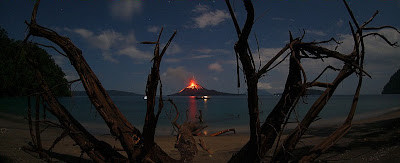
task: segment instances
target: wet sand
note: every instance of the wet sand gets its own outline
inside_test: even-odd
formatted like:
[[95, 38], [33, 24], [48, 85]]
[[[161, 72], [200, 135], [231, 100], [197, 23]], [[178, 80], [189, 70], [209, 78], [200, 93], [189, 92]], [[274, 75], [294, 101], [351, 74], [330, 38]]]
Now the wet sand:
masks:
[[[319, 158], [320, 161], [335, 162], [400, 162], [400, 107], [390, 109], [388, 113], [381, 113], [361, 119], [355, 120], [352, 128], [349, 133], [342, 138], [339, 142]], [[22, 147], [27, 146], [31, 139], [29, 133], [28, 125], [22, 117], [0, 113], [0, 162], [46, 162], [39, 159], [37, 154], [24, 151]], [[234, 134], [230, 133], [221, 136], [213, 137], [201, 136], [195, 137], [196, 141], [200, 138], [204, 140], [213, 153], [212, 156], [198, 146], [199, 151], [194, 162], [225, 162], [248, 141], [248, 134]], [[322, 140], [337, 128], [340, 123], [317, 125], [309, 129], [298, 144], [297, 149], [293, 154], [298, 155], [311, 148]], [[68, 136], [61, 141], [56, 146], [50, 154], [52, 161], [73, 162], [91, 162], [85, 153], [82, 159], [80, 157], [80, 150], [78, 146], [73, 146], [74, 143]], [[162, 149], [173, 157], [178, 159], [179, 155], [178, 150], [174, 148], [175, 136], [157, 136], [156, 141]], [[44, 148], [48, 149], [52, 143], [62, 132], [60, 129], [50, 128], [41, 135]], [[120, 147], [120, 144], [109, 135], [96, 135], [98, 139], [105, 140], [113, 146]]]

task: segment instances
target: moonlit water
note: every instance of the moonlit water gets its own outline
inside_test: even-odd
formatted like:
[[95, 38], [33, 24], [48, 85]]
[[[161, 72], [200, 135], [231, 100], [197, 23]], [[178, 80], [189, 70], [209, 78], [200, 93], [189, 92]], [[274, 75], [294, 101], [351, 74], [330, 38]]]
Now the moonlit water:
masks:
[[[247, 96], [214, 96], [207, 100], [201, 99], [197, 99], [193, 96], [187, 96], [179, 97], [167, 96], [162, 99], [172, 99], [178, 107], [180, 115], [178, 123], [187, 120], [197, 120], [200, 109], [203, 114], [204, 123], [209, 126], [206, 130], [212, 132], [224, 129], [234, 128], [240, 133], [244, 133], [248, 132], [248, 127], [249, 119], [247, 107]], [[78, 120], [91, 132], [98, 134], [108, 134], [109, 132], [102, 119], [90, 102], [88, 97], [63, 97], [58, 99], [71, 113]], [[356, 115], [366, 118], [373, 113], [377, 113], [382, 114], [392, 108], [400, 106], [400, 95], [361, 95], [357, 109]], [[146, 102], [142, 96], [114, 96], [112, 98], [116, 105], [131, 123], [137, 128], [142, 129], [146, 112]], [[339, 95], [332, 97], [319, 116], [323, 120], [328, 121], [347, 116], [353, 97], [349, 95]], [[163, 111], [160, 116], [157, 128], [157, 134], [162, 135], [171, 135], [174, 131], [170, 122], [175, 116], [175, 110], [169, 102], [165, 100]], [[25, 116], [26, 114], [27, 98], [2, 98], [0, 101], [0, 112], [10, 113]], [[278, 101], [280, 97], [268, 96], [260, 96], [260, 121], [263, 122]], [[301, 100], [296, 108], [299, 118], [305, 115], [306, 111], [319, 96], [309, 96]], [[291, 121], [295, 121], [292, 117]], [[155, 109], [157, 112], [158, 106]]]

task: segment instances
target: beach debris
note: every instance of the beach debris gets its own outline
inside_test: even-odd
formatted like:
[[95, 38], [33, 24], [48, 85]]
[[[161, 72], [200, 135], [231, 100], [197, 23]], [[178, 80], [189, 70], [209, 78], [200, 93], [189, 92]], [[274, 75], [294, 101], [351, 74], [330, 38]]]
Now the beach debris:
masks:
[[1, 134], [5, 134], [8, 130], [7, 128], [1, 128], [0, 131]]
[[212, 157], [213, 152], [209, 149], [211, 148], [207, 148], [205, 141], [203, 139], [199, 138], [199, 142], [201, 142], [199, 144], [202, 149], [207, 152], [208, 152], [210, 158], [211, 157]]
[[225, 133], [232, 131], [233, 131], [234, 135], [236, 132], [237, 131], [233, 128], [229, 129], [228, 129], [217, 132], [210, 135], [211, 136], [218, 136]]
[[69, 135], [70, 130], [66, 129], [64, 129], [64, 130], [60, 136], [56, 138], [51, 146], [48, 150], [49, 151], [51, 151], [55, 146], [58, 142], [59, 142], [65, 137]]

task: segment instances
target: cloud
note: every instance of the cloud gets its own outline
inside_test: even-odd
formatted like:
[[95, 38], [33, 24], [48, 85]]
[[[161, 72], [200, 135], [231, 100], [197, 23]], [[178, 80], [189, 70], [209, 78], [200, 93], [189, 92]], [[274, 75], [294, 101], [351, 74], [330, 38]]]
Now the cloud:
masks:
[[130, 57], [134, 59], [147, 60], [151, 59], [152, 57], [151, 53], [147, 52], [144, 52], [139, 50], [134, 46], [127, 46], [129, 47], [125, 47], [125, 48], [118, 51], [116, 52], [121, 55], [125, 55]]
[[168, 94], [175, 93], [181, 90], [182, 88], [186, 86], [193, 75], [193, 73], [186, 70], [184, 67], [180, 66], [181, 67], [174, 67], [176, 68], [170, 67], [169, 66], [165, 72], [161, 74], [161, 78], [163, 85], [167, 85], [169, 87], [162, 87], [165, 89], [165, 93]]
[[[398, 62], [400, 59], [400, 48], [394, 48], [388, 45], [384, 40], [379, 37], [370, 36], [365, 38], [364, 37], [365, 51], [365, 68], [371, 75], [375, 73], [377, 74], [387, 72], [399, 65]], [[350, 53], [352, 50], [354, 45], [353, 42], [353, 37], [349, 34], [345, 34], [347, 35], [342, 35], [342, 39], [338, 41], [344, 42], [336, 49], [340, 52], [346, 54]], [[385, 36], [390, 42], [395, 42], [400, 40], [400, 34], [394, 30], [388, 29], [384, 29], [377, 31], [377, 32]], [[367, 32], [363, 35], [368, 34]]]
[[125, 34], [120, 33], [113, 30], [104, 30], [96, 33], [87, 29], [79, 28], [75, 29], [64, 29], [67, 31], [72, 32], [77, 34], [83, 38], [92, 46], [96, 48], [101, 50], [102, 52], [103, 59], [115, 63], [119, 62], [115, 57], [115, 55], [123, 55], [128, 56], [136, 61], [146, 60], [150, 60], [152, 56], [151, 52], [148, 52], [140, 50], [136, 47], [136, 39], [134, 33], [132, 32]]
[[210, 26], [216, 26], [226, 20], [230, 18], [230, 16], [227, 12], [222, 10], [217, 10], [219, 9], [212, 11], [208, 6], [202, 5], [197, 5], [193, 11], [200, 14], [200, 15], [194, 18], [193, 19], [195, 23], [195, 28], [204, 28]]
[[190, 59], [200, 59], [213, 57], [215, 55], [197, 55], [195, 56], [194, 56]]
[[115, 18], [125, 21], [129, 21], [132, 20], [134, 14], [136, 14], [141, 13], [142, 9], [142, 2], [139, 0], [120, 0], [116, 1], [113, 1], [109, 9], [110, 14]]
[[265, 90], [272, 89], [272, 87], [270, 83], [258, 82], [258, 86], [257, 84], [258, 89], [264, 89]]
[[[262, 67], [264, 65], [278, 53], [282, 48], [260, 48], [260, 60], [258, 57], [253, 57], [254, 60], [256, 64], [259, 64], [261, 58], [261, 63]], [[278, 62], [283, 59], [286, 53], [282, 55], [278, 58], [277, 62], [278, 60]], [[252, 54], [255, 55], [257, 54]], [[236, 65], [236, 60], [235, 63]]]
[[320, 36], [325, 36], [328, 35], [324, 32], [319, 30], [306, 30], [306, 33], [312, 34]]
[[175, 58], [166, 58], [165, 61], [169, 63], [176, 63], [181, 61], [181, 59]]
[[[365, 87], [364, 92], [373, 93], [380, 93], [381, 89], [390, 77], [399, 67], [398, 61], [400, 61], [400, 48], [394, 48], [388, 45], [384, 40], [379, 37], [372, 37], [374, 36], [364, 38], [365, 47], [366, 47], [365, 63], [364, 67], [367, 72], [372, 75], [372, 79], [366, 79], [364, 84], [374, 86], [370, 88]], [[272, 87], [271, 90], [279, 89], [283, 89], [284, 84], [283, 80], [286, 80], [289, 64], [289, 57], [271, 71], [268, 72], [266, 79], [268, 79], [267, 84], [259, 83], [259, 87], [267, 88]], [[324, 61], [309, 59], [301, 59], [301, 63], [307, 74], [307, 77], [309, 81], [313, 80], [326, 66], [330, 65], [336, 68], [342, 68], [343, 62], [332, 58], [330, 59], [324, 59]], [[343, 54], [349, 54], [353, 49], [353, 38], [351, 34], [342, 34], [337, 40], [343, 43], [338, 46], [337, 51]], [[261, 60], [263, 66], [282, 49], [280, 48], [260, 48]], [[382, 34], [389, 40], [393, 42], [400, 40], [400, 34], [393, 30], [388, 29], [378, 30], [377, 32]], [[340, 94], [347, 94], [354, 90], [354, 83], [352, 79], [348, 79], [340, 88], [338, 92]], [[338, 72], [336, 71], [329, 70], [319, 79], [323, 82], [331, 82]], [[331, 50], [335, 50], [336, 44], [323, 45]], [[283, 59], [287, 52], [277, 59], [273, 65]], [[258, 55], [255, 55], [254, 59], [257, 67], [259, 62]], [[230, 60], [222, 63], [228, 63], [236, 64], [236, 60]]]
[[221, 67], [221, 63], [220, 65], [217, 61], [216, 63], [213, 63], [208, 66], [208, 69], [211, 70], [219, 72], [222, 72], [223, 70], [222, 65]]
[[147, 28], [147, 31], [150, 32], [155, 33], [160, 32], [160, 27], [156, 26], [151, 26]]
[[112, 30], [105, 30], [99, 35], [94, 38], [96, 43], [92, 45], [97, 45], [97, 47], [101, 49], [106, 50], [110, 49], [117, 41], [121, 41], [125, 39], [121, 34], [116, 32]]
[[55, 63], [60, 66], [64, 65], [64, 64], [67, 60], [67, 58], [61, 55], [52, 55], [52, 57]]
[[66, 73], [65, 80], [66, 78], [69, 82], [70, 81], [74, 80], [79, 79], [79, 76], [76, 71], [75, 71], [71, 69], [66, 69], [68, 70], [64, 70], [65, 75]]
[[196, 7], [192, 10], [193, 12], [202, 13], [209, 11], [210, 9], [207, 5], [203, 5], [199, 4], [200, 5], [194, 6]]
[[84, 29], [79, 28], [81, 29], [74, 29], [74, 32], [80, 35], [84, 38], [88, 38], [92, 36], [93, 34], [94, 33], [88, 30]]
[[231, 51], [223, 49], [214, 49], [205, 48], [201, 49], [198, 49], [194, 51], [205, 54], [213, 54], [218, 53], [223, 54], [227, 54], [231, 53]]
[[[166, 52], [168, 54], [177, 54], [182, 52], [183, 51], [181, 47], [176, 43], [171, 43]], [[163, 48], [165, 45], [160, 46]]]
[[79, 29], [74, 29], [71, 31], [79, 35], [85, 39], [93, 46], [103, 50], [108, 50], [112, 46], [118, 41], [126, 41], [126, 37], [125, 39], [122, 34], [119, 33], [112, 30], [106, 30], [102, 31], [96, 35], [93, 32], [86, 29], [78, 28]]
[[216, 56], [218, 54], [228, 54], [232, 53], [228, 50], [222, 49], [214, 49], [205, 48], [201, 49], [198, 49], [194, 50], [194, 52], [201, 53], [200, 55], [195, 55], [188, 59], [199, 59], [210, 58]]
[[178, 80], [185, 81], [189, 79], [192, 75], [193, 73], [190, 72], [185, 69], [184, 67], [180, 66], [175, 68], [170, 68], [172, 67], [167, 68], [166, 72], [164, 72], [161, 76], [165, 78]]

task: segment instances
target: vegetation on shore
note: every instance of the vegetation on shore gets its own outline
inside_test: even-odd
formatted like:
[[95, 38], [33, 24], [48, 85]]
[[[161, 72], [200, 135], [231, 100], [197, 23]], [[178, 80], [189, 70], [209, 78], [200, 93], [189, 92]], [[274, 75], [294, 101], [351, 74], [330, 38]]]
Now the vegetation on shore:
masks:
[[39, 86], [35, 80], [34, 72], [31, 67], [25, 55], [21, 55], [24, 53], [32, 53], [35, 57], [35, 62], [40, 63], [39, 67], [38, 67], [43, 74], [50, 87], [55, 87], [54, 90], [55, 95], [60, 96], [69, 96], [70, 92], [65, 75], [60, 68], [46, 51], [40, 48], [36, 45], [30, 43], [25, 46], [24, 51], [22, 51], [22, 41], [10, 39], [7, 33], [4, 29], [0, 27], [0, 97], [21, 96], [27, 96], [39, 91]]
[[389, 81], [384, 87], [382, 93], [383, 94], [400, 94], [400, 69], [398, 69], [397, 72], [392, 75]]

